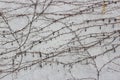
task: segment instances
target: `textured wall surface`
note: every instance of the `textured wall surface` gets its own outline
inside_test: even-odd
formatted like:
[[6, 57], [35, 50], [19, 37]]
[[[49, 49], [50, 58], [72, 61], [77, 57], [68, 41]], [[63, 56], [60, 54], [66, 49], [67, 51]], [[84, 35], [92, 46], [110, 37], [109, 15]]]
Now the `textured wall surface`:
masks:
[[120, 80], [120, 22], [120, 0], [0, 0], [0, 80]]

